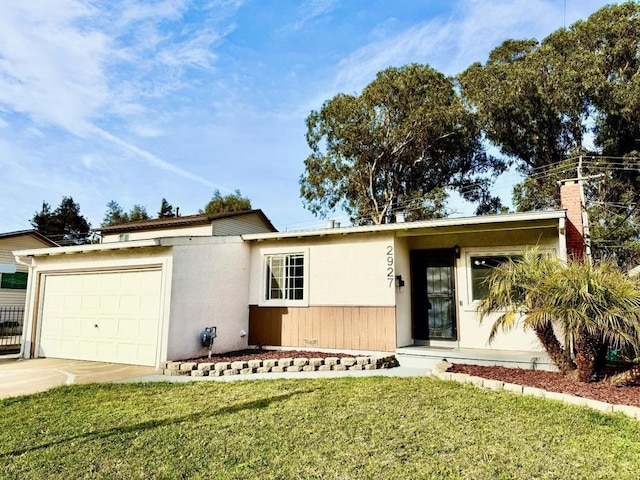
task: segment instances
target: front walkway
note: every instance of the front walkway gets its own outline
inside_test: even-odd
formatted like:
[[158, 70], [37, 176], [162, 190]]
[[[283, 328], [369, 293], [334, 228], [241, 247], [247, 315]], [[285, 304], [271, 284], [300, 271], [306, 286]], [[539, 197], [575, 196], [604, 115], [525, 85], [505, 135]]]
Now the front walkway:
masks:
[[445, 359], [452, 363], [459, 363], [491, 366], [495, 365], [516, 368], [533, 369], [549, 371], [557, 371], [545, 352], [513, 351], [509, 351], [482, 349], [452, 348], [447, 348], [424, 346], [409, 346], [396, 349], [396, 356], [401, 366], [420, 367], [424, 365], [433, 365], [434, 361]]

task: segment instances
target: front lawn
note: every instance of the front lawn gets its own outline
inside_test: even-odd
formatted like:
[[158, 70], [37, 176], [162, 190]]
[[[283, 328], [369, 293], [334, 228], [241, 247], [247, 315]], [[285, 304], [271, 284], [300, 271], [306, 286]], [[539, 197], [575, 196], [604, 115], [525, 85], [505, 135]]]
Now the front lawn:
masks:
[[481, 390], [473, 387], [426, 378], [363, 377], [314, 380], [271, 380], [265, 381], [119, 384], [61, 387], [50, 392], [0, 401], [0, 478], [29, 479], [128, 478], [291, 478], [378, 478], [382, 479], [455, 478], [570, 478], [637, 479], [640, 466], [640, 422], [535, 398]]

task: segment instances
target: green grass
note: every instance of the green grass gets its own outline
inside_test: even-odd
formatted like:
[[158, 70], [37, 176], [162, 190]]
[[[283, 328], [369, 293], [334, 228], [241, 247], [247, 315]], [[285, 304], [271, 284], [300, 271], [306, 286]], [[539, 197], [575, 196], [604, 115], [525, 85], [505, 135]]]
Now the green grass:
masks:
[[275, 380], [269, 381], [118, 384], [61, 387], [45, 393], [0, 401], [0, 478], [30, 479], [125, 478], [239, 478], [337, 478], [408, 479], [431, 478], [566, 478], [638, 479], [640, 472], [640, 422], [617, 415], [609, 415], [541, 399], [480, 390], [473, 387], [426, 378], [388, 378], [379, 377], [314, 380]]

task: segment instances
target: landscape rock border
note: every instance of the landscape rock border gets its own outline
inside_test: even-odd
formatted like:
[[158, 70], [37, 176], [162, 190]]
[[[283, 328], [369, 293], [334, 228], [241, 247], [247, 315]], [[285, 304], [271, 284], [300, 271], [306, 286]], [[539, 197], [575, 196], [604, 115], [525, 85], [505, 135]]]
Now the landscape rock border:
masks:
[[304, 372], [323, 371], [345, 371], [372, 370], [397, 367], [399, 364], [394, 354], [384, 356], [333, 357], [321, 358], [288, 358], [224, 362], [207, 362], [203, 363], [189, 362], [162, 362], [161, 367], [162, 374], [170, 376], [215, 377], [235, 375], [246, 375], [260, 373]]
[[607, 413], [621, 413], [632, 419], [640, 420], [640, 407], [617, 404], [613, 404], [592, 399], [557, 392], [547, 391], [543, 389], [515, 384], [492, 379], [488, 379], [463, 373], [458, 373], [446, 371], [447, 365], [438, 365], [429, 372], [430, 375], [441, 380], [472, 384], [478, 387], [497, 391], [502, 390], [517, 394], [529, 395], [547, 399], [559, 401], [567, 404], [587, 407], [596, 410]]

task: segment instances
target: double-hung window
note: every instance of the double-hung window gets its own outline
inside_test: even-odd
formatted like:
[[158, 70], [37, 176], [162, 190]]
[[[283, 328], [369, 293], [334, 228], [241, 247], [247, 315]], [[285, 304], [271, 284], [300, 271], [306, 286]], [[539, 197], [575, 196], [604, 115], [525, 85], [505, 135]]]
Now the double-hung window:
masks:
[[266, 300], [302, 300], [304, 292], [304, 254], [300, 253], [295, 253], [291, 254], [275, 254], [266, 256], [266, 279], [267, 283], [265, 291], [266, 293]]
[[302, 252], [294, 253], [282, 253], [265, 255], [265, 273], [266, 281], [264, 293], [264, 301], [271, 303], [280, 303], [285, 304], [291, 302], [299, 303], [305, 300], [305, 254]]

